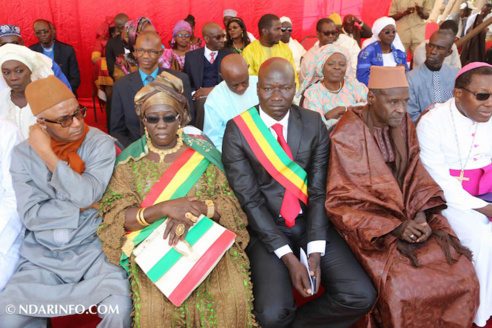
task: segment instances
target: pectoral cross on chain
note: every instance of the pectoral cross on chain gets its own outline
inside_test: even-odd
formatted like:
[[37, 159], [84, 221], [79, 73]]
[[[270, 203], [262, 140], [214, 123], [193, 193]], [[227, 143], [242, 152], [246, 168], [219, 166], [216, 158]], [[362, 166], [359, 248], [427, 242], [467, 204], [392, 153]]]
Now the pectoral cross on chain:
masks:
[[471, 178], [464, 177], [464, 172], [465, 171], [461, 170], [460, 175], [459, 177], [454, 177], [459, 180], [462, 185], [463, 183], [463, 181], [469, 181], [470, 179]]

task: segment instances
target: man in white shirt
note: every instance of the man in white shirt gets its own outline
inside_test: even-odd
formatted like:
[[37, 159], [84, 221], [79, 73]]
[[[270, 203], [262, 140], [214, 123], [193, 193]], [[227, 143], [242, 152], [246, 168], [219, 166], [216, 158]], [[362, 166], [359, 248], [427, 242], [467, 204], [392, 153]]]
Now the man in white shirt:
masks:
[[443, 190], [448, 208], [442, 211], [464, 246], [468, 247], [473, 252], [473, 262], [480, 284], [480, 305], [474, 321], [477, 326], [483, 327], [492, 315], [492, 221], [492, 204], [477, 196], [492, 192], [492, 119], [492, 97], [492, 65], [477, 62], [465, 66], [459, 73], [455, 81], [454, 97], [442, 104], [438, 104], [421, 118], [417, 127], [417, 132], [421, 150], [420, 157], [426, 169]]
[[484, 16], [483, 21], [485, 21], [491, 17], [492, 17], [491, 10], [492, 12], [492, 4], [488, 3], [485, 3], [482, 8], [481, 11], [471, 15], [468, 19], [466, 23], [466, 25], [464, 29], [464, 35], [466, 35], [472, 28], [478, 16], [480, 15]]
[[292, 38], [293, 27], [292, 22], [289, 17], [282, 16], [280, 19], [282, 26], [281, 28], [282, 34], [280, 41], [288, 45], [292, 53], [294, 59], [296, 70], [299, 75], [300, 72], [300, 62], [301, 58], [306, 52], [303, 46], [296, 40]]
[[224, 80], [211, 91], [205, 103], [205, 118], [203, 131], [210, 139], [218, 150], [222, 151], [222, 142], [227, 122], [231, 119], [254, 106], [258, 104], [258, 98], [256, 88], [258, 77], [248, 75], [248, 65], [242, 56], [238, 54], [232, 54], [225, 57], [221, 64], [221, 74]]
[[310, 62], [312, 62], [318, 49], [323, 46], [329, 44], [337, 45], [346, 48], [349, 55], [349, 66], [347, 70], [347, 75], [351, 75], [355, 76], [357, 67], [358, 56], [360, 51], [360, 48], [356, 40], [344, 34], [340, 34], [339, 30], [331, 19], [327, 18], [322, 18], [317, 23], [316, 28], [319, 41], [315, 43], [315, 45], [304, 54], [301, 59], [301, 71], [299, 78], [301, 83], [306, 77]]
[[[329, 150], [329, 139], [328, 132], [319, 114], [291, 104], [296, 91], [294, 69], [290, 62], [281, 58], [270, 58], [262, 64], [259, 71], [257, 88], [259, 105], [228, 121], [224, 138], [222, 159], [229, 182], [248, 217], [251, 240], [246, 249], [251, 265], [251, 276], [255, 301], [253, 312], [262, 327], [349, 327], [372, 308], [376, 294], [369, 279], [343, 240], [330, 225], [324, 207]], [[292, 285], [304, 298], [317, 293], [320, 282], [326, 290], [321, 296], [297, 309], [292, 292]], [[307, 250], [309, 270], [299, 260], [301, 248]]]
[[[464, 43], [460, 54], [460, 58], [463, 66], [469, 63], [477, 62], [485, 61], [486, 51], [486, 41], [490, 37], [488, 32], [490, 28], [485, 28], [476, 35]], [[467, 21], [465, 29], [465, 35], [469, 33], [471, 30], [475, 29], [491, 17], [492, 5], [491, 3], [485, 3], [480, 12], [470, 16]]]

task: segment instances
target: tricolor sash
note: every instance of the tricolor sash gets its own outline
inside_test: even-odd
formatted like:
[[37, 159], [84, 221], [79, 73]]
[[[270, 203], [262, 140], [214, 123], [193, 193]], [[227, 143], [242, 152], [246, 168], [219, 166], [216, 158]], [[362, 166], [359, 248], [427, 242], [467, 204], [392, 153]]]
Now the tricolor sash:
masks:
[[271, 176], [274, 179], [289, 191], [293, 193], [297, 198], [307, 205], [308, 200], [307, 185], [307, 172], [292, 160], [288, 156], [269, 130], [261, 118], [257, 109], [253, 107], [247, 111], [238, 116], [233, 119], [236, 124], [239, 128], [256, 157]]
[[[176, 199], [181, 197], [185, 197], [191, 189], [196, 183], [209, 165], [210, 161], [197, 151], [189, 147], [169, 168], [155, 185], [151, 189], [143, 201], [140, 207], [147, 207], [168, 200]], [[147, 238], [167, 217], [163, 217], [152, 224], [138, 231], [134, 231], [126, 235], [127, 238], [126, 245], [131, 245], [125, 252], [125, 246], [119, 263], [128, 271], [128, 258], [131, 254], [131, 250], [137, 245]]]

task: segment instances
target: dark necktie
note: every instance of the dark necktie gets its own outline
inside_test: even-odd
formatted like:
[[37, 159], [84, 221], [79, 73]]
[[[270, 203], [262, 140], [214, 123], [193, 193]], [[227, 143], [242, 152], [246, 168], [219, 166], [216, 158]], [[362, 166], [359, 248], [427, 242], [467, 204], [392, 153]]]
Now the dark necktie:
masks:
[[154, 78], [150, 75], [149, 74], [146, 78], [146, 80], [150, 83], [154, 81]]
[[[298, 198], [291, 192], [286, 189], [282, 203], [280, 214], [285, 220], [286, 227], [292, 228], [295, 224], [295, 220], [298, 215], [300, 211], [300, 204]], [[283, 126], [280, 124], [274, 124], [272, 127], [277, 135], [277, 140], [285, 152], [292, 161], [293, 159], [292, 153], [283, 135]]]

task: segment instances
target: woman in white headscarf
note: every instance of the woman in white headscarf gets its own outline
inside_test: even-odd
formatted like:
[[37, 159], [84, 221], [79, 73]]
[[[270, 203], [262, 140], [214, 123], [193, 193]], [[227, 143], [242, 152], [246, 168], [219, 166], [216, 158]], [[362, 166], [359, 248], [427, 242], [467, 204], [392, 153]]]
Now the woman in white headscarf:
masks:
[[27, 86], [31, 81], [53, 75], [52, 64], [52, 60], [24, 46], [12, 44], [6, 44], [0, 48], [0, 67], [2, 71], [1, 78], [4, 79], [9, 88], [6, 88], [0, 91], [0, 119], [5, 119], [14, 123], [20, 129], [23, 139], [27, 139], [29, 132], [29, 128], [32, 124], [36, 123], [36, 119], [32, 113], [24, 93]]
[[361, 52], [359, 53], [358, 60], [357, 70], [356, 74], [359, 81], [367, 85], [370, 73], [370, 67], [374, 65], [379, 66], [394, 66], [403, 65], [408, 72], [407, 59], [405, 49], [396, 31], [396, 23], [394, 19], [389, 17], [382, 17], [375, 21], [372, 30], [373, 36], [370, 38], [364, 41]]
[[337, 45], [329, 44], [320, 48], [317, 52], [313, 60], [309, 65], [309, 70], [307, 75], [299, 89], [298, 96], [303, 94], [305, 98], [303, 102], [300, 106], [320, 113], [323, 121], [329, 130], [350, 107], [365, 105], [368, 91], [367, 87], [355, 79], [352, 74], [346, 75], [347, 68], [350, 68], [349, 59], [349, 54], [345, 48]]

